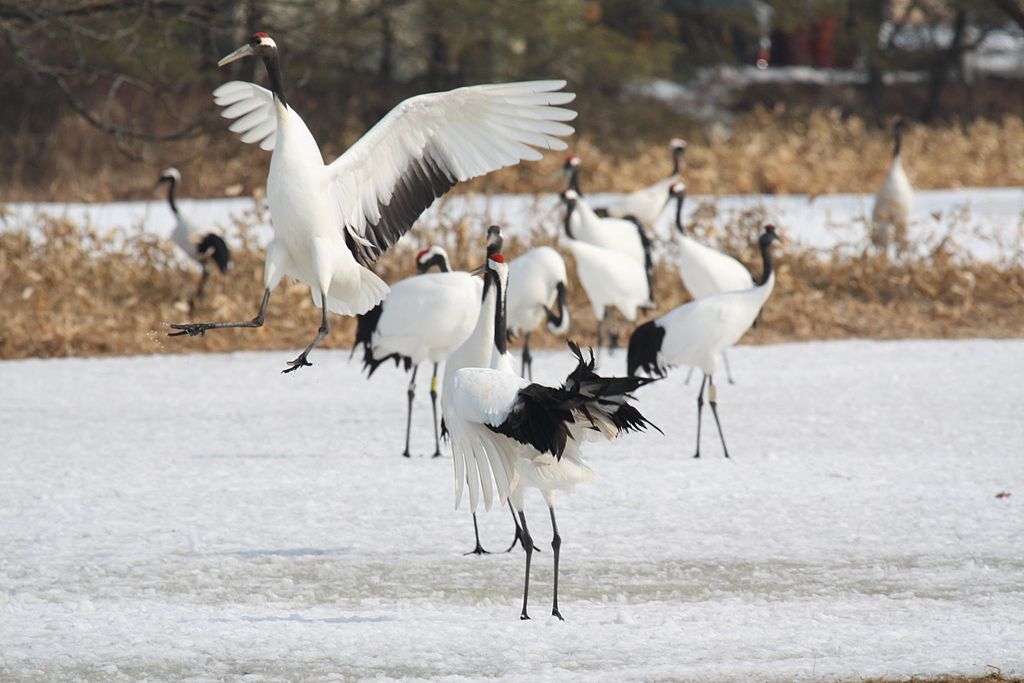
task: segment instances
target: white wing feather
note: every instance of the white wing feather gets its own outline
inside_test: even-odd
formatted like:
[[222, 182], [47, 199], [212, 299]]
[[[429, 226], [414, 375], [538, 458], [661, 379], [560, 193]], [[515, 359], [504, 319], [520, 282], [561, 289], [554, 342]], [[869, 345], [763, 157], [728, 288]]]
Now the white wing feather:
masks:
[[273, 92], [253, 83], [241, 81], [231, 81], [220, 86], [213, 92], [215, 104], [226, 108], [221, 113], [223, 118], [236, 119], [229, 128], [232, 132], [239, 133], [244, 143], [258, 143], [261, 148], [267, 151], [273, 150], [276, 140], [276, 118], [273, 101]]
[[468, 483], [471, 511], [477, 510], [480, 495], [483, 494], [485, 508], [489, 510], [493, 502], [493, 489], [497, 487], [499, 503], [503, 503], [517, 479], [514, 461], [521, 457], [522, 446], [505, 436], [492, 431], [489, 427], [501, 424], [507, 416], [515, 403], [519, 390], [530, 383], [514, 375], [485, 368], [463, 368], [454, 373], [445, 414], [452, 440], [452, 452], [455, 463], [456, 491], [456, 508], [460, 502], [464, 486]]
[[[570, 103], [575, 97], [574, 93], [556, 92], [566, 84], [559, 80], [471, 86], [445, 92], [420, 95], [401, 102], [341, 156], [327, 167], [336, 186], [346, 225], [354, 228], [380, 247], [382, 240], [393, 244], [392, 235], [374, 235], [371, 229], [390, 218], [384, 212], [403, 179], [413, 178], [418, 184], [436, 185], [433, 197], [438, 196], [455, 182], [464, 181], [525, 160], [538, 160], [542, 155], [535, 149], [564, 150], [567, 146], [558, 136], [572, 135], [574, 128], [562, 122], [574, 120], [576, 112], [556, 106]], [[392, 226], [385, 231], [392, 232], [404, 226]]]
[[[570, 136], [575, 130], [564, 122], [574, 120], [576, 112], [560, 107], [576, 99], [574, 93], [560, 92], [566, 81], [553, 80], [471, 86], [440, 93], [418, 95], [400, 103], [342, 155], [325, 168], [342, 215], [343, 225], [368, 240], [380, 255], [400, 238], [424, 209], [458, 182], [477, 177], [520, 161], [541, 159], [539, 149], [563, 151], [568, 145], [558, 137]], [[214, 90], [215, 103], [226, 108], [221, 115], [235, 120], [230, 130], [240, 134], [243, 143], [260, 143], [261, 149], [272, 150], [276, 141], [276, 114], [272, 92], [253, 83], [232, 80]]]

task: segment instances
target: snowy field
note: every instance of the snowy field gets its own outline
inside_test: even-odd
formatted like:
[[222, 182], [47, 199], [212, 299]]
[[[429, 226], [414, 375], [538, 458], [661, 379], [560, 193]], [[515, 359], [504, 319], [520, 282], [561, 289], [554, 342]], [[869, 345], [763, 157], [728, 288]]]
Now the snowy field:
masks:
[[[600, 481], [561, 498], [563, 624], [550, 618], [550, 526], [539, 496], [528, 497], [528, 517], [542, 553], [535, 555], [530, 622], [519, 622], [523, 553], [463, 557], [473, 543], [469, 515], [454, 509], [451, 461], [400, 457], [406, 375], [383, 369], [368, 383], [343, 351], [315, 351], [312, 368], [281, 376], [288, 352], [0, 362], [0, 680], [416, 679], [475, 680], [850, 680], [945, 674], [1024, 673], [1024, 341], [854, 341], [737, 348], [731, 357], [738, 385], [720, 387], [720, 408], [733, 459], [723, 459], [709, 418], [702, 460], [692, 460], [696, 384], [684, 388], [682, 371], [641, 391], [641, 408], [665, 430], [588, 449]], [[485, 546], [504, 549], [513, 531], [506, 509], [481, 516]], [[425, 377], [415, 417], [414, 452], [429, 453], [432, 446]], [[568, 353], [540, 352], [536, 364], [541, 379], [553, 380], [570, 367]], [[621, 353], [604, 367], [621, 371]]]
[[[952, 235], [955, 250], [989, 260], [1009, 257], [1024, 258], [1024, 188], [969, 188], [916, 192], [912, 218], [911, 237], [914, 242], [934, 242], [946, 235], [951, 224], [956, 227]], [[873, 195], [837, 194], [809, 198], [803, 195], [735, 195], [718, 197], [694, 195], [685, 203], [684, 219], [688, 224], [701, 206], [714, 206], [715, 217], [700, 220], [704, 227], [733, 223], [743, 212], [760, 211], [766, 221], [776, 223], [795, 244], [818, 249], [846, 248], [859, 253], [866, 243], [865, 217], [871, 215]], [[469, 218], [483, 225], [502, 224], [506, 234], [528, 241], [533, 234], [558, 235], [564, 210], [556, 195], [475, 195], [455, 194], [435, 203], [416, 224], [427, 231]], [[65, 218], [103, 233], [117, 229], [137, 229], [169, 237], [175, 221], [164, 200], [149, 201], [104, 203], [2, 204], [0, 229], [14, 229], [34, 224], [39, 216]], [[208, 200], [178, 200], [181, 211], [198, 225], [218, 226], [231, 235], [239, 223], [255, 226], [253, 236], [264, 245], [272, 236], [267, 212], [258, 211], [256, 203], [248, 198]], [[664, 212], [654, 231], [663, 241], [670, 238], [672, 210]], [[611, 202], [619, 195], [595, 194], [587, 197], [596, 207]]]

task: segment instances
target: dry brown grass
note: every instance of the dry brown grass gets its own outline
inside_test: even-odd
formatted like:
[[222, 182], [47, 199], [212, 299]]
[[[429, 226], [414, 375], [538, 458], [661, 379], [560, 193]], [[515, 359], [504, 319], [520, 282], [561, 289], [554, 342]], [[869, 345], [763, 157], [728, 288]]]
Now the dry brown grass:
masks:
[[[199, 338], [168, 339], [166, 323], [193, 320], [246, 320], [255, 314], [262, 287], [263, 252], [249, 239], [246, 225], [237, 226], [244, 246], [236, 251], [230, 277], [212, 275], [205, 298], [191, 317], [186, 303], [196, 284], [197, 272], [177, 258], [169, 244], [139, 230], [101, 235], [66, 222], [41, 219], [38, 225], [0, 233], [0, 308], [6, 312], [0, 326], [0, 358], [301, 348], [317, 328], [319, 317], [305, 285], [283, 284], [272, 296], [265, 326], [261, 329], [216, 331]], [[898, 262], [841, 251], [823, 254], [787, 246], [778, 252], [778, 283], [759, 324], [744, 340], [751, 343], [858, 337], [879, 338], [1018, 337], [1024, 330], [1024, 267], [1019, 257], [995, 263], [957, 259], [947, 238], [922, 248], [923, 256]], [[479, 263], [479, 226], [467, 220], [453, 220], [451, 225], [430, 236], [420, 228], [381, 262], [379, 272], [389, 283], [412, 273], [411, 245], [438, 240], [451, 247], [455, 267], [470, 267]], [[713, 233], [699, 213], [691, 229], [704, 239], [713, 239], [759, 273], [760, 265], [753, 246], [763, 218], [752, 210], [735, 218], [724, 231]], [[661, 313], [688, 299], [670, 254], [657, 270], [654, 289]], [[597, 325], [582, 289], [571, 286], [572, 338], [591, 341]], [[350, 347], [355, 322], [336, 316], [325, 347]], [[522, 251], [522, 245], [512, 237], [504, 250], [510, 257]], [[559, 345], [565, 342], [540, 332], [536, 344]], [[533, 242], [545, 242], [538, 227]], [[566, 255], [570, 271], [575, 267], [570, 256]]]
[[986, 675], [980, 676], [965, 676], [955, 675], [910, 677], [906, 679], [863, 679], [861, 683], [895, 683], [899, 682], [914, 683], [1020, 683], [1023, 679], [1016, 676], [1006, 676], [997, 670]]
[[[873, 192], [881, 184], [890, 158], [890, 135], [855, 116], [844, 117], [836, 110], [815, 110], [806, 116], [787, 115], [784, 111], [762, 109], [737, 117], [728, 131], [724, 127], [672, 131], [690, 139], [685, 176], [690, 192], [700, 194]], [[152, 184], [160, 168], [173, 162], [183, 170], [182, 196], [209, 197], [260, 192], [265, 184], [268, 155], [250, 145], [242, 145], [227, 131], [170, 147], [145, 150], [152, 163], [132, 162], [112, 150], [110, 139], [75, 120], [67, 120], [54, 131], [62, 154], [51, 162], [44, 182], [12, 178], [0, 190], [6, 201], [101, 201], [152, 196]], [[979, 120], [965, 126], [946, 124], [929, 127], [912, 124], [906, 129], [904, 162], [916, 188], [1024, 185], [1024, 120], [1009, 115], [999, 122]], [[581, 135], [570, 141], [570, 148], [584, 159], [584, 190], [595, 191], [631, 191], [662, 178], [669, 169], [666, 142], [625, 141], [588, 137], [585, 121], [578, 123]], [[458, 191], [519, 192], [551, 191], [559, 188], [558, 171], [565, 157], [551, 152], [541, 161], [506, 169], [460, 187]], [[344, 148], [340, 141], [324, 142], [325, 158], [333, 158]]]

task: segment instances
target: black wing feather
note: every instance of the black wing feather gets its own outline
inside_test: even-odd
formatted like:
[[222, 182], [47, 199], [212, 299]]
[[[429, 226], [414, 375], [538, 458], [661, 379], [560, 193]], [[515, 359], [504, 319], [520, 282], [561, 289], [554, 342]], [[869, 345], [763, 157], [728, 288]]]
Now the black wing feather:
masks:
[[386, 203], [378, 202], [380, 218], [377, 223], [368, 225], [363, 237], [374, 249], [361, 249], [353, 243], [355, 239], [346, 239], [350, 250], [361, 265], [368, 267], [401, 238], [412, 226], [415, 221], [436, 199], [450, 190], [459, 181], [437, 164], [429, 148], [421, 159], [411, 161], [395, 183], [390, 200]]
[[619, 432], [645, 430], [648, 426], [661, 431], [628, 402], [635, 390], [655, 380], [650, 378], [630, 377], [602, 377], [595, 372], [595, 361], [592, 349], [589, 360], [585, 360], [578, 345], [570, 341], [569, 345], [578, 362], [577, 367], [569, 374], [561, 387], [551, 387], [534, 383], [521, 390], [509, 414], [501, 424], [489, 427], [492, 431], [503, 434], [542, 453], [549, 453], [560, 459], [571, 436], [570, 427], [579, 422], [589, 423], [588, 428], [596, 429], [597, 413], [616, 427]]

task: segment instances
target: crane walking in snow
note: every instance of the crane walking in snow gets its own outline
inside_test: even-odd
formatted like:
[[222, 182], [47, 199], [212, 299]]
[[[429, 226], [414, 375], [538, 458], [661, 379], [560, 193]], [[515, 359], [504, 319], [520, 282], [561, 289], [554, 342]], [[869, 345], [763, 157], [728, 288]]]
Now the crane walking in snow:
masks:
[[587, 438], [612, 439], [624, 431], [642, 430], [651, 425], [629, 401], [632, 392], [652, 380], [645, 378], [604, 378], [595, 374], [593, 355], [588, 362], [575, 344], [570, 344], [578, 365], [559, 388], [529, 382], [514, 373], [507, 353], [506, 316], [505, 304], [509, 271], [501, 253], [490, 254], [486, 265], [483, 301], [475, 329], [465, 343], [450, 356], [446, 364], [442, 405], [453, 449], [457, 505], [468, 482], [471, 511], [475, 511], [482, 494], [486, 509], [492, 506], [496, 486], [500, 503], [509, 497], [521, 521], [526, 562], [521, 619], [529, 619], [528, 608], [530, 568], [534, 546], [524, 512], [525, 488], [539, 488], [548, 505], [553, 531], [554, 573], [552, 615], [562, 620], [557, 599], [561, 539], [554, 511], [555, 491], [571, 489], [578, 483], [595, 479], [593, 471], [581, 460], [580, 445]]
[[[353, 353], [358, 345], [363, 344], [363, 366], [370, 378], [379, 366], [390, 360], [413, 371], [407, 391], [408, 406], [404, 457], [410, 457], [410, 437], [416, 377], [419, 365], [426, 360], [434, 364], [430, 387], [435, 439], [434, 457], [440, 457], [437, 408], [438, 388], [438, 366], [450, 352], [462, 344], [474, 327], [478, 313], [482, 286], [481, 280], [467, 272], [451, 272], [447, 253], [440, 247], [436, 246], [421, 250], [416, 256], [416, 264], [420, 274], [394, 284], [383, 301], [366, 313], [359, 315]], [[437, 266], [440, 273], [427, 273], [428, 269]]]
[[[753, 279], [745, 266], [736, 259], [713, 249], [703, 244], [686, 234], [682, 218], [683, 207], [686, 195], [686, 185], [681, 182], [674, 182], [669, 189], [670, 203], [673, 199], [676, 203], [674, 221], [676, 230], [674, 234], [679, 253], [679, 271], [682, 282], [694, 299], [699, 299], [724, 292], [745, 290], [753, 287]], [[734, 384], [726, 351], [722, 350], [722, 357], [729, 383]], [[687, 376], [685, 383], [689, 384], [692, 367]]]
[[651, 376], [664, 377], [669, 366], [688, 365], [702, 370], [703, 376], [697, 399], [697, 443], [694, 458], [700, 458], [701, 417], [706, 385], [708, 389], [709, 402], [717, 425], [725, 457], [729, 457], [717, 410], [717, 392], [712, 378], [724, 351], [736, 344], [751, 326], [773, 289], [775, 281], [771, 251], [772, 242], [781, 240], [772, 225], [768, 225], [758, 240], [763, 264], [762, 277], [755, 286], [745, 290], [720, 293], [686, 303], [661, 316], [638, 327], [630, 338], [626, 366], [630, 376], [642, 371]]
[[172, 241], [178, 246], [194, 261], [201, 267], [201, 274], [197, 290], [188, 302], [190, 313], [194, 308], [196, 303], [203, 298], [206, 283], [209, 276], [209, 261], [213, 261], [222, 274], [227, 272], [230, 264], [230, 251], [222, 236], [214, 231], [204, 232], [180, 213], [176, 203], [176, 190], [181, 178], [180, 173], [175, 167], [168, 167], [161, 172], [157, 181], [156, 187], [166, 183], [168, 187], [167, 199], [176, 221], [171, 237]]
[[231, 81], [214, 90], [215, 103], [226, 108], [221, 115], [236, 120], [230, 127], [246, 143], [255, 143], [272, 152], [267, 184], [267, 195], [274, 231], [265, 260], [263, 297], [257, 315], [250, 321], [175, 324], [173, 335], [200, 335], [211, 329], [262, 327], [271, 292], [285, 275], [309, 285], [315, 305], [321, 309], [321, 323], [314, 338], [283, 372], [311, 365], [306, 357], [329, 332], [328, 311], [353, 316], [370, 310], [386, 296], [388, 287], [369, 267], [408, 231], [422, 212], [457, 183], [521, 161], [541, 159], [539, 149], [564, 150], [566, 145], [560, 138], [574, 132], [565, 122], [575, 118], [575, 112], [559, 106], [573, 101], [574, 94], [560, 91], [565, 81], [541, 81], [473, 86], [414, 97], [402, 102], [336, 160], [326, 166], [317, 143], [284, 94], [278, 49], [273, 39], [265, 33], [253, 33], [249, 42], [218, 62], [219, 67], [246, 57], [260, 57], [269, 76], [270, 90], [249, 82]]

